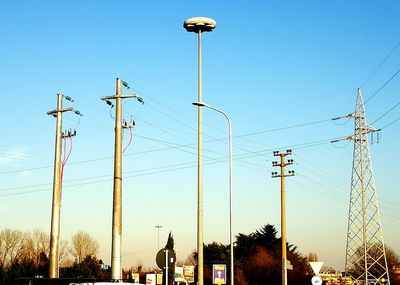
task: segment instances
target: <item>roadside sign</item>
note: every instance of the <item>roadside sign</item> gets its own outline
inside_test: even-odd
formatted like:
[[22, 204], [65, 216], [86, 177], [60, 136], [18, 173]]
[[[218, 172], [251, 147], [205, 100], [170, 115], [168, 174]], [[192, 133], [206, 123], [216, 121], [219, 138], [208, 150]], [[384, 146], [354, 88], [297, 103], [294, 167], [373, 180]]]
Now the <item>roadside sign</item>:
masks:
[[175, 266], [175, 282], [183, 282], [184, 280], [184, 268], [179, 266]]
[[309, 262], [310, 266], [312, 267], [313, 271], [316, 274], [314, 275], [318, 275], [323, 264], [323, 262]]
[[150, 273], [152, 274], [146, 274], [146, 285], [156, 285], [156, 274]]
[[226, 265], [224, 264], [213, 264], [213, 284], [226, 284]]
[[190, 266], [184, 266], [183, 268], [184, 282], [187, 283], [193, 283], [194, 281], [194, 266], [192, 265], [188, 265]]
[[323, 281], [322, 280], [319, 276], [313, 276], [311, 280], [311, 283], [314, 285], [322, 285]]
[[163, 284], [163, 274], [157, 273], [156, 276], [156, 284], [159, 285]]
[[132, 279], [135, 284], [139, 284], [139, 273], [132, 273]]

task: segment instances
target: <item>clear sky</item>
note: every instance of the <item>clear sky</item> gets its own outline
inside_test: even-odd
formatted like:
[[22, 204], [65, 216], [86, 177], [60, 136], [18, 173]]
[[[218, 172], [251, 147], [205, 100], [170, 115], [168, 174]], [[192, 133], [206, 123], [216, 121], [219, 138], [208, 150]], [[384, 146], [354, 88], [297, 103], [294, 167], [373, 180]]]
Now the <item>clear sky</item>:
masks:
[[[320, 260], [337, 269], [344, 268], [353, 145], [349, 142], [330, 144], [330, 139], [351, 135], [354, 127], [352, 119], [331, 122], [331, 118], [348, 114], [354, 111], [356, 90], [360, 86], [365, 100], [374, 95], [366, 105], [367, 121], [382, 130], [379, 144], [370, 145], [386, 244], [400, 254], [399, 224], [400, 218], [400, 200], [398, 175], [399, 103], [400, 76], [395, 76], [400, 64], [399, 29], [400, 2], [395, 1], [77, 1], [28, 1], [2, 0], [0, 6], [0, 92], [1, 96], [0, 183], [0, 229], [8, 228], [28, 231], [38, 228], [50, 233], [50, 223], [55, 131], [55, 120], [45, 113], [56, 108], [56, 92], [62, 92], [76, 101], [63, 103], [84, 113], [80, 121], [72, 114], [64, 114], [63, 129], [76, 128], [71, 155], [65, 169], [61, 219], [61, 238], [70, 240], [71, 235], [83, 229], [100, 242], [100, 259], [110, 261], [114, 129], [109, 107], [99, 97], [115, 94], [115, 77], [121, 77], [133, 87], [124, 93], [137, 93], [146, 101], [143, 106], [133, 100], [124, 100], [124, 117], [129, 121], [132, 115], [136, 123], [132, 143], [124, 154], [123, 209], [123, 267], [142, 262], [147, 266], [154, 266], [157, 249], [157, 225], [162, 225], [160, 236], [162, 246], [171, 230], [175, 238], [178, 260], [184, 260], [196, 246], [197, 109], [190, 104], [197, 99], [197, 39], [195, 34], [186, 32], [182, 26], [185, 19], [197, 16], [211, 17], [217, 21], [217, 28], [211, 33], [203, 34], [203, 100], [229, 114], [233, 125], [234, 232], [248, 234], [268, 223], [275, 225], [280, 235], [280, 207], [279, 180], [271, 178], [273, 150], [293, 149], [295, 177], [287, 178], [287, 239], [305, 255], [315, 251]], [[228, 243], [228, 204], [227, 123], [221, 115], [204, 109], [204, 242]]]

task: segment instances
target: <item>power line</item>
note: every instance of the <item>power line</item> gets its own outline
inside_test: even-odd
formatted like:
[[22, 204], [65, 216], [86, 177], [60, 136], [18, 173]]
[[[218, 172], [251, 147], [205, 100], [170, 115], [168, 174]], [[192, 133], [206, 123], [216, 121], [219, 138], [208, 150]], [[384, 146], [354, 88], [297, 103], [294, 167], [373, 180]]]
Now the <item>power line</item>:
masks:
[[[155, 167], [146, 169], [142, 169], [124, 172], [124, 174], [134, 173], [147, 172], [147, 174], [160, 173], [160, 170], [167, 169], [166, 172], [194, 167], [197, 164], [194, 162], [185, 162], [171, 165]], [[251, 153], [242, 154], [234, 156], [234, 160], [241, 160], [269, 153], [274, 149], [270, 149], [266, 149], [259, 151], [255, 151]], [[303, 148], [309, 146], [319, 145], [324, 144], [329, 144], [332, 139], [325, 139], [323, 140], [313, 141], [308, 143], [304, 143], [296, 145], [282, 147], [278, 149], [294, 148], [298, 147]], [[15, 190], [20, 189], [47, 186], [51, 184], [50, 182], [45, 184], [41, 184], [25, 186], [13, 187], [6, 188], [0, 189], [0, 192]], [[206, 163], [209, 164], [221, 163], [227, 161], [228, 158], [224, 156], [215, 158], [205, 156], [203, 157], [207, 159]], [[102, 178], [106, 177], [111, 175], [99, 175], [101, 176], [88, 177], [64, 181], [65, 184], [87, 180]], [[259, 166], [255, 167], [263, 171], [263, 167]], [[139, 175], [134, 176], [125, 176], [128, 177], [135, 177]], [[71, 162], [70, 165], [75, 163]], [[167, 168], [173, 168], [171, 170]], [[103, 180], [99, 181], [103, 183]], [[88, 162], [86, 161], [80, 161], [83, 162]]]
[[371, 124], [373, 124], [385, 116], [390, 112], [396, 108], [396, 107], [400, 105], [400, 102], [399, 102], [391, 108], [380, 116], [380, 117], [373, 121]]
[[389, 83], [400, 73], [400, 69], [387, 81], [373, 94], [364, 102], [364, 105], [374, 97]]
[[[155, 152], [172, 149], [177, 149], [187, 147], [196, 146], [196, 143], [180, 144], [180, 145], [175, 143], [163, 140], [151, 138], [149, 137], [136, 134], [135, 136], [144, 139], [157, 142], [161, 144], [167, 145], [169, 147], [157, 149], [125, 154], [125, 156], [137, 155], [147, 153]], [[299, 124], [272, 129], [249, 133], [241, 135], [236, 135], [232, 138], [242, 138], [255, 135], [283, 130], [305, 126], [317, 124], [330, 121], [331, 120], [321, 120], [307, 123]], [[8, 174], [19, 173], [27, 171], [33, 171], [47, 169], [53, 167], [53, 165], [49, 165], [45, 166], [42, 166], [24, 169], [7, 171], [0, 172], [0, 175], [4, 175]], [[104, 157], [78, 161], [69, 162], [70, 165], [83, 163], [94, 162], [103, 160], [112, 159], [114, 156], [108, 156]], [[204, 142], [204, 144], [225, 140], [227, 138], [216, 138]], [[254, 153], [254, 152], [246, 149], [246, 152], [250, 153]], [[234, 147], [239, 149], [237, 146]], [[270, 151], [271, 149], [267, 150]], [[241, 149], [244, 150], [244, 148]]]
[[384, 59], [374, 70], [369, 76], [366, 80], [361, 86], [360, 88], [362, 89], [364, 86], [375, 74], [385, 63], [389, 58], [396, 50], [400, 45], [400, 40], [389, 53]]
[[382, 130], [399, 121], [400, 121], [400, 117], [396, 119], [383, 127], [380, 129]]
[[297, 124], [289, 126], [278, 128], [267, 130], [249, 133], [241, 135], [234, 136], [234, 138], [238, 138], [256, 135], [272, 132], [273, 132], [290, 129], [295, 128], [312, 125], [324, 123], [329, 122], [332, 120], [330, 119], [325, 119], [327, 120], [322, 120], [310, 122], [309, 123]]

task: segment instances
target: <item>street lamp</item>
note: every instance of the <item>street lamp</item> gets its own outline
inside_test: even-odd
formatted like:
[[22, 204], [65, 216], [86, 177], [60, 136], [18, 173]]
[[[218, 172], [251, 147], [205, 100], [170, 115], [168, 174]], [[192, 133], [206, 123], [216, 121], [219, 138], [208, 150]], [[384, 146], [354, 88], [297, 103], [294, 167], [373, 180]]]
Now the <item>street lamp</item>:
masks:
[[160, 248], [160, 228], [162, 228], [162, 226], [160, 225], [156, 225], [155, 228], [157, 229], [158, 233], [158, 246], [157, 250], [161, 249]]
[[[201, 108], [198, 108], [198, 177], [197, 186], [198, 198], [197, 221], [197, 251], [198, 257], [197, 261], [198, 271], [198, 285], [204, 285], [203, 276], [203, 204], [202, 181], [202, 115]], [[198, 34], [198, 101], [202, 103], [202, 76], [201, 53], [201, 36], [202, 32], [211, 32], [216, 26], [216, 21], [212, 19], [203, 17], [196, 17], [185, 20], [183, 27], [189, 32], [193, 32]]]
[[230, 247], [230, 268], [231, 266], [230, 275], [230, 285], [234, 285], [234, 261], [233, 238], [233, 223], [232, 214], [233, 202], [232, 179], [232, 132], [231, 121], [228, 115], [224, 112], [203, 102], [199, 101], [200, 102], [193, 102], [192, 104], [199, 107], [205, 107], [215, 111], [223, 115], [227, 119], [228, 125], [228, 130], [229, 136], [228, 134], [229, 154], [229, 214], [229, 233]]

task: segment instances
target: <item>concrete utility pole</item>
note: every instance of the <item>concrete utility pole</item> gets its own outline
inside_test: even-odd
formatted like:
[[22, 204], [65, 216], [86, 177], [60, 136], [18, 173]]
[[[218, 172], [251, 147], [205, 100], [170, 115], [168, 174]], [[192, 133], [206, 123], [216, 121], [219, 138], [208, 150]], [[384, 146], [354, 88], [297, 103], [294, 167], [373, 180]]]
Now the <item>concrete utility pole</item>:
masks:
[[[143, 100], [135, 94], [122, 95], [122, 85], [129, 88], [128, 84], [117, 77], [116, 82], [116, 92], [115, 96], [109, 96], [101, 97], [101, 100], [106, 101], [108, 105], [114, 106], [109, 100], [115, 100], [115, 143], [114, 166], [114, 176], [113, 199], [112, 226], [112, 241], [111, 264], [111, 279], [114, 281], [118, 281], [122, 279], [121, 255], [122, 233], [122, 152], [123, 154], [122, 145], [122, 131], [124, 127], [122, 116], [122, 99], [135, 98], [143, 104]], [[126, 128], [131, 128], [135, 125], [130, 125]]]
[[[63, 98], [72, 101], [70, 97], [57, 93], [57, 109], [47, 112], [48, 115], [53, 115], [56, 119], [56, 128], [55, 151], [54, 165], [53, 188], [52, 208], [51, 223], [50, 245], [49, 268], [49, 278], [59, 278], [59, 245], [60, 223], [61, 192], [62, 188], [61, 183], [61, 172], [62, 162], [61, 158], [62, 154], [62, 140], [63, 136], [62, 129], [62, 113], [69, 111], [74, 111], [72, 108], [68, 108], [64, 109], [62, 107]], [[77, 113], [80, 112], [75, 111]]]
[[280, 166], [280, 175], [276, 172], [272, 172], [272, 178], [281, 177], [281, 232], [282, 254], [282, 285], [287, 285], [287, 265], [286, 242], [286, 219], [285, 196], [285, 176], [294, 176], [294, 171], [288, 171], [288, 174], [285, 174], [285, 169], [284, 171], [285, 166], [293, 164], [293, 160], [289, 159], [286, 163], [285, 161], [285, 157], [292, 154], [292, 150], [288, 150], [284, 153], [280, 153], [279, 151], [274, 151], [273, 154], [275, 156], [280, 156], [280, 163], [275, 161], [271, 163], [275, 167]]

